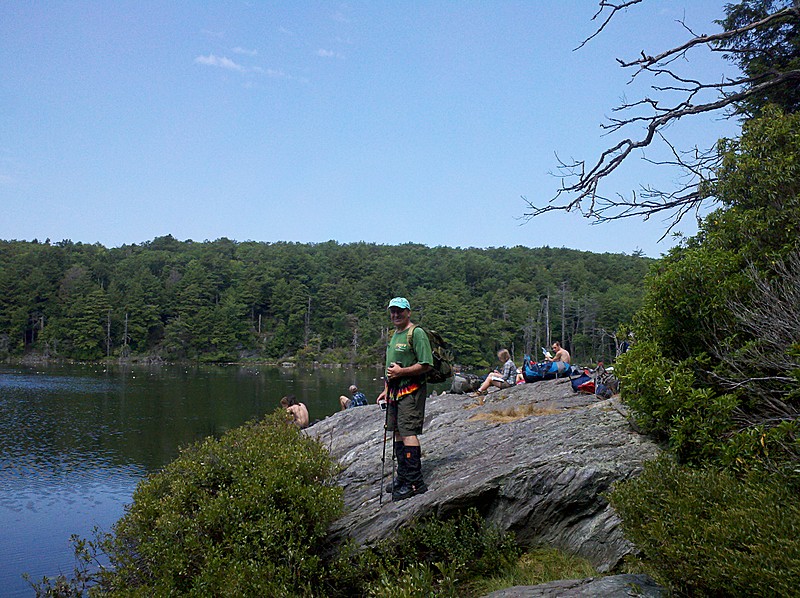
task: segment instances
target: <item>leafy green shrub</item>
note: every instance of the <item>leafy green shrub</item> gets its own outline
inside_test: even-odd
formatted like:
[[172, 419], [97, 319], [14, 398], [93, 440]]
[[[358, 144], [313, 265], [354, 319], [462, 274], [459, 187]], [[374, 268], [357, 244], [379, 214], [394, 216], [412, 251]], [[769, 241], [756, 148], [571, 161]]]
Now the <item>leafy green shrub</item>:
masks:
[[762, 425], [745, 429], [731, 435], [721, 456], [722, 464], [733, 471], [744, 473], [750, 472], [774, 474], [796, 490], [800, 492], [800, 420], [795, 419], [790, 421], [783, 421], [773, 426]]
[[445, 520], [435, 519], [424, 520], [403, 528], [393, 539], [384, 542], [371, 550], [378, 565], [377, 573], [367, 585], [367, 595], [396, 598], [419, 596], [460, 596], [464, 587], [476, 578], [501, 571], [513, 565], [520, 553], [513, 536], [485, 523], [477, 510], [471, 509]]
[[[39, 596], [82, 597], [89, 586], [93, 595], [129, 596], [176, 595], [285, 596], [458, 596], [475, 577], [499, 573], [516, 562], [519, 552], [512, 536], [486, 524], [474, 509], [445, 520], [421, 520], [374, 547], [359, 547], [351, 540], [337, 547], [325, 536], [330, 524], [342, 511], [341, 489], [331, 483], [336, 469], [324, 448], [287, 423], [281, 410], [258, 422], [251, 422], [224, 435], [220, 440], [209, 439], [191, 446], [163, 470], [140, 483], [129, 509], [110, 534], [97, 533], [93, 542], [73, 537], [78, 561], [73, 579], [62, 577], [30, 583]], [[92, 573], [103, 558], [112, 566]]]
[[643, 342], [636, 345], [619, 359], [617, 372], [620, 378], [622, 399], [632, 410], [636, 422], [643, 432], [652, 434], [661, 439], [667, 439], [681, 461], [699, 462], [707, 458], [717, 456], [723, 444], [723, 436], [732, 426], [732, 414], [739, 401], [731, 394], [717, 394], [710, 388], [694, 388], [695, 376], [685, 363], [676, 363], [664, 357], [654, 342]]
[[697, 235], [684, 241], [655, 265], [646, 280], [642, 309], [634, 317], [639, 344], [620, 362], [625, 373], [621, 392], [643, 430], [668, 440], [682, 462], [711, 461], [741, 470], [762, 470], [800, 479], [797, 463], [800, 455], [796, 395], [791, 390], [797, 387], [796, 360], [798, 300], [797, 283], [786, 275], [797, 270], [800, 207], [800, 114], [784, 114], [776, 107], [765, 107], [760, 117], [746, 121], [740, 139], [722, 141], [719, 146], [721, 164], [707, 190], [723, 206], [703, 218]]
[[793, 491], [774, 481], [752, 478], [742, 481], [729, 473], [712, 470], [694, 470], [680, 466], [666, 457], [646, 465], [641, 477], [617, 485], [610, 494], [610, 502], [622, 517], [626, 534], [645, 554], [645, 566], [654, 578], [680, 595], [717, 596], [796, 595], [800, 584], [800, 501]]
[[[426, 563], [416, 563], [410, 565], [400, 572], [396, 572], [383, 568], [377, 581], [370, 586], [368, 594], [369, 598], [425, 598], [438, 596], [452, 598], [458, 596], [453, 577], [445, 575], [445, 579], [437, 579], [434, 567]], [[438, 567], [443, 564], [437, 563]]]
[[720, 347], [728, 334], [731, 315], [730, 299], [753, 288], [744, 272], [749, 263], [760, 272], [767, 272], [773, 263], [797, 250], [800, 227], [800, 138], [800, 114], [785, 114], [773, 107], [768, 107], [761, 116], [745, 123], [739, 140], [721, 140], [719, 147], [722, 163], [709, 191], [724, 206], [703, 217], [698, 234], [671, 250], [652, 270], [645, 283], [646, 290], [642, 308], [635, 316], [638, 339], [656, 341], [666, 357], [681, 359], [705, 352], [711, 354]]
[[485, 522], [477, 510], [473, 508], [452, 518], [443, 520], [435, 518], [402, 528], [392, 547], [397, 562], [415, 562], [431, 563], [446, 562], [454, 564], [460, 569], [467, 570], [472, 575], [484, 575], [515, 560], [519, 555], [513, 536]]
[[747, 280], [742, 271], [747, 261], [733, 250], [696, 246], [697, 240], [693, 239], [684, 247], [676, 247], [652, 268], [645, 280], [645, 292], [642, 307], [633, 317], [638, 341], [652, 341], [658, 344], [663, 354], [670, 359], [681, 359], [710, 352], [718, 340], [714, 334], [709, 333], [710, 326], [718, 326], [731, 317], [727, 301], [747, 285]]
[[101, 575], [99, 589], [114, 595], [309, 595], [324, 572], [320, 554], [328, 525], [342, 512], [341, 489], [331, 483], [337, 468], [323, 447], [285, 421], [285, 414], [278, 411], [258, 422], [252, 422], [229, 432], [218, 440], [210, 438], [187, 448], [161, 472], [144, 480], [135, 491], [133, 503], [103, 544], [114, 568]]

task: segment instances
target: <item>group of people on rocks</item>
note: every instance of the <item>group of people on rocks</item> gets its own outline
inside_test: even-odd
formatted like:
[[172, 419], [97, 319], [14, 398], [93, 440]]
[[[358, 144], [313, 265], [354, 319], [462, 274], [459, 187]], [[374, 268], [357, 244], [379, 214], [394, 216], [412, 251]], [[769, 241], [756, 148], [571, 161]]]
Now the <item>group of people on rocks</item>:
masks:
[[[421, 451], [419, 436], [422, 432], [427, 394], [426, 375], [434, 363], [430, 343], [424, 330], [412, 324], [410, 317], [411, 309], [409, 301], [402, 297], [395, 297], [389, 302], [388, 309], [390, 319], [395, 328], [387, 349], [384, 387], [376, 401], [385, 410], [385, 430], [392, 433], [393, 452], [397, 463], [396, 474], [385, 490], [391, 493], [393, 501], [403, 500], [428, 491], [422, 476]], [[281, 406], [286, 410], [288, 419], [300, 428], [309, 426], [308, 409], [292, 395], [281, 398]], [[368, 399], [354, 384], [349, 387], [350, 396], [339, 396], [340, 408], [344, 410], [366, 405]], [[413, 332], [408, 330], [414, 326]]]
[[[392, 444], [396, 465], [396, 474], [384, 490], [391, 493], [393, 501], [399, 501], [424, 493], [428, 489], [422, 475], [420, 435], [423, 429], [427, 392], [426, 375], [434, 363], [429, 339], [424, 330], [411, 322], [411, 305], [405, 297], [395, 297], [388, 304], [389, 317], [395, 329], [386, 350], [384, 388], [375, 401], [385, 410], [385, 430], [392, 433]], [[506, 348], [496, 353], [502, 366], [488, 374], [478, 390], [479, 397], [487, 394], [490, 387], [508, 388], [524, 380]], [[281, 399], [281, 406], [286, 409], [288, 418], [301, 429], [309, 426], [309, 415], [305, 405], [290, 395]], [[350, 396], [339, 396], [340, 408], [344, 410], [367, 405], [367, 398], [354, 384], [349, 387]], [[569, 366], [570, 354], [557, 341], [552, 344], [553, 356], [547, 355], [544, 360]]]
[[[503, 365], [501, 370], [496, 369], [489, 373], [475, 394], [480, 397], [486, 395], [490, 387], [495, 387], [503, 389], [525, 382], [524, 373], [518, 369], [513, 361], [509, 352], [507, 349], [501, 349], [497, 354], [498, 359]], [[559, 341], [555, 341], [552, 345], [553, 354], [546, 354], [544, 361], [548, 363], [557, 363], [559, 367], [559, 371], [568, 369], [570, 364], [571, 357], [568, 351], [562, 347]]]
[[[283, 397], [280, 401], [281, 406], [285, 409], [292, 422], [300, 428], [306, 428], [309, 424], [309, 416], [307, 407], [302, 402], [298, 402], [294, 395], [288, 395]], [[359, 391], [357, 385], [351, 385], [349, 388], [350, 397], [343, 395], [339, 397], [339, 400], [342, 410], [348, 409], [360, 406], [364, 406], [368, 404], [367, 398], [363, 393]]]

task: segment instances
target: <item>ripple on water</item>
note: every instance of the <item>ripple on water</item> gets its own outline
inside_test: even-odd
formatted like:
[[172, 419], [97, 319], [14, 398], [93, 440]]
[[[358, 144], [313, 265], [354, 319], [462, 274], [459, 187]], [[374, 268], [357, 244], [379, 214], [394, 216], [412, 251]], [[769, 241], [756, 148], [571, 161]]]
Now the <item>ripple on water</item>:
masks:
[[75, 392], [92, 394], [112, 391], [119, 385], [111, 380], [65, 375], [52, 375], [41, 373], [26, 373], [18, 370], [4, 371], [0, 379], [0, 397], [2, 397], [5, 391], [14, 391], [16, 395], [27, 394], [38, 397], [45, 393]]
[[151, 369], [105, 368], [70, 364], [48, 367], [0, 366], [0, 575], [0, 596], [30, 596], [32, 592], [19, 575], [27, 570], [34, 578], [71, 572], [74, 561], [68, 538], [74, 533], [87, 538], [95, 525], [107, 531], [122, 514], [139, 480], [172, 460], [178, 447], [224, 431], [274, 409], [280, 396], [291, 393], [300, 396], [317, 417], [338, 411], [338, 401], [327, 401], [352, 382], [353, 371], [318, 378], [272, 368], [263, 370], [264, 375], [238, 374], [237, 368], [163, 368]]
[[142, 466], [124, 464], [113, 444], [119, 437], [114, 409], [109, 407], [120, 393], [119, 382], [101, 377], [64, 375], [5, 369], [0, 374], [0, 528], [3, 532], [0, 542], [0, 585], [3, 596], [31, 596], [31, 589], [21, 576], [27, 572], [33, 579], [71, 573], [74, 562], [70, 538], [73, 534], [89, 538], [94, 527], [107, 531], [124, 513], [124, 505], [129, 502], [136, 485], [146, 474]]
[[37, 480], [33, 483], [31, 476], [7, 475], [0, 484], [0, 529], [4, 530], [3, 540], [0, 544], [0, 582], [4, 586], [3, 596], [31, 596], [31, 590], [21, 577], [22, 573], [29, 573], [32, 579], [71, 573], [73, 549], [68, 539], [74, 534], [89, 538], [94, 527], [107, 532], [124, 513], [125, 504], [129, 503], [136, 485], [146, 474], [141, 467], [93, 463], [82, 468], [60, 469], [58, 464], [48, 464], [40, 461], [34, 465]]

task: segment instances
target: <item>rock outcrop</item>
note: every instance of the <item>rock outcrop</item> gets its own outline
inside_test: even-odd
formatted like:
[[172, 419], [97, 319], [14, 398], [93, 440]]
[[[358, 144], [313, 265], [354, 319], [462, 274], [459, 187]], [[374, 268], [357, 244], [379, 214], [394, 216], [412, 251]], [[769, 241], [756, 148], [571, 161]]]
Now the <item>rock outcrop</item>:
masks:
[[590, 597], [619, 598], [635, 597], [642, 598], [659, 598], [667, 594], [648, 575], [631, 575], [627, 574], [597, 578], [592, 578], [577, 580], [565, 580], [552, 582], [535, 586], [518, 586], [490, 593], [483, 598], [586, 598]]
[[351, 537], [362, 544], [371, 544], [386, 537], [401, 526], [423, 516], [444, 517], [457, 510], [475, 506], [488, 521], [516, 534], [518, 541], [527, 546], [547, 544], [587, 558], [601, 573], [613, 570], [634, 547], [623, 537], [619, 519], [602, 495], [616, 482], [638, 474], [644, 462], [655, 457], [659, 449], [654, 443], [633, 431], [616, 399], [600, 401], [594, 395], [575, 394], [566, 379], [522, 385], [490, 393], [483, 405], [470, 396], [446, 394], [427, 398], [425, 432], [422, 436], [423, 471], [429, 492], [393, 504], [390, 495], [380, 492], [392, 475], [391, 438], [386, 439], [384, 478], [381, 482], [384, 414], [375, 404], [334, 414], [308, 429], [309, 434], [318, 438], [343, 466], [338, 481], [343, 487], [347, 514], [333, 524], [334, 537]]

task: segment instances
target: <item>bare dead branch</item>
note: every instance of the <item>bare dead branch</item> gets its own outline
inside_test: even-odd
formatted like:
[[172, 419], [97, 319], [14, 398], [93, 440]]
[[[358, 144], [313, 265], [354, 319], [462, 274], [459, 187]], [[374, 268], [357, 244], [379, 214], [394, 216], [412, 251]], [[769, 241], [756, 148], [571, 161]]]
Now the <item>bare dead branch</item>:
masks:
[[642, 52], [639, 59], [628, 62], [620, 61], [623, 67], [638, 67], [642, 69], [646, 69], [676, 55], [684, 54], [687, 50], [700, 45], [710, 46], [715, 43], [729, 40], [751, 31], [767, 27], [774, 23], [784, 21], [788, 19], [800, 19], [800, 6], [791, 6], [774, 13], [759, 21], [751, 23], [743, 27], [710, 35], [702, 35], [694, 37], [681, 45], [667, 50], [655, 56], [649, 56]]
[[[577, 175], [577, 182], [570, 184], [563, 184], [547, 205], [540, 206], [527, 202], [531, 211], [523, 215], [526, 220], [551, 211], [568, 211], [578, 210], [586, 216], [596, 218], [599, 214], [595, 208], [598, 200], [606, 199], [598, 191], [599, 184], [620, 166], [633, 151], [650, 146], [657, 132], [672, 122], [688, 116], [708, 112], [717, 111], [737, 103], [745, 98], [793, 80], [800, 82], [800, 70], [791, 70], [744, 90], [727, 94], [715, 101], [698, 104], [683, 102], [670, 108], [660, 110], [658, 115], [647, 117], [632, 117], [606, 126], [612, 130], [617, 130], [628, 124], [639, 122], [647, 123], [645, 136], [637, 141], [627, 137], [603, 152], [595, 164], [587, 170], [585, 161], [577, 161], [571, 164], [560, 164], [560, 168], [567, 168], [564, 178]], [[573, 193], [577, 195], [564, 205], [553, 203], [563, 195]], [[607, 221], [638, 214], [628, 212], [624, 215], [608, 216], [601, 219]], [[705, 199], [692, 194], [685, 199], [690, 202]], [[671, 203], [667, 205], [661, 205], [659, 211], [670, 209], [676, 205]], [[589, 209], [583, 209], [582, 202], [589, 200]], [[609, 208], [615, 203], [611, 202]]]
[[789, 399], [790, 391], [798, 381], [793, 373], [800, 369], [800, 356], [791, 348], [800, 349], [800, 252], [795, 252], [784, 260], [776, 263], [771, 274], [761, 275], [752, 264], [746, 272], [753, 286], [748, 296], [730, 299], [729, 306], [735, 320], [726, 326], [725, 335], [711, 338], [750, 338], [742, 347], [723, 346], [718, 343], [710, 348], [724, 367], [707, 374], [723, 388], [733, 391], [744, 391], [753, 399], [754, 407], [737, 412], [735, 420], [745, 427], [771, 425], [800, 418], [800, 404]]
[[[731, 54], [746, 51], [734, 45], [745, 35], [772, 27], [800, 22], [800, 3], [794, 2], [790, 6], [739, 28], [710, 35], [695, 35], [683, 21], [678, 21], [693, 37], [682, 44], [654, 55], [642, 51], [637, 59], [626, 61], [617, 59], [622, 67], [635, 69], [632, 79], [645, 73], [657, 79], [666, 79], [665, 83], [650, 86], [656, 94], [677, 93], [684, 95], [677, 102], [667, 103], [656, 97], [647, 97], [631, 102], [624, 101], [612, 111], [616, 115], [600, 125], [605, 135], [618, 133], [631, 126], [643, 126], [644, 132], [638, 137], [627, 136], [605, 150], [593, 163], [582, 160], [562, 161], [557, 157], [561, 185], [552, 197], [543, 204], [523, 198], [528, 208], [521, 219], [528, 220], [552, 211], [576, 211], [598, 223], [633, 217], [647, 218], [656, 214], [668, 214], [669, 225], [662, 239], [692, 210], [698, 215], [702, 203], [715, 200], [706, 191], [712, 187], [701, 183], [713, 180], [716, 156], [704, 155], [695, 162], [686, 157], [662, 163], [684, 168], [694, 177], [693, 182], [668, 192], [645, 187], [640, 194], [633, 192], [627, 197], [617, 194], [610, 198], [601, 192], [600, 185], [635, 152], [647, 148], [657, 140], [665, 142], [677, 159], [678, 154], [661, 133], [665, 128], [682, 119], [700, 114], [721, 111], [729, 117], [735, 108], [741, 112], [744, 101], [785, 85], [800, 85], [800, 69], [766, 72], [753, 77], [722, 78], [718, 81], [706, 82], [679, 74], [672, 67], [676, 60], [686, 57], [689, 51], [699, 47]], [[618, 12], [642, 1], [634, 0], [613, 3], [602, 0], [592, 20], [605, 17], [593, 35], [584, 40], [578, 48], [582, 47], [601, 32]], [[753, 52], [769, 53], [769, 49], [754, 46]]]
[[591, 20], [595, 21], [606, 8], [611, 8], [610, 12], [603, 22], [592, 35], [587, 38], [578, 46], [573, 50], [579, 50], [591, 40], [602, 32], [611, 20], [614, 15], [619, 11], [641, 2], [643, 0], [630, 0], [619, 4], [615, 4], [602, 0], [598, 3], [600, 7]]

